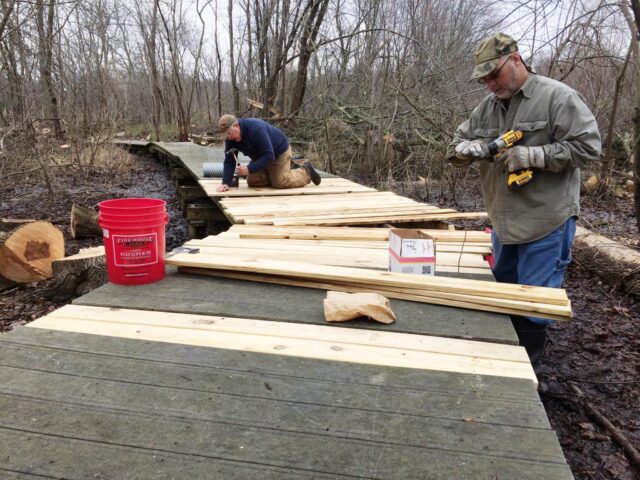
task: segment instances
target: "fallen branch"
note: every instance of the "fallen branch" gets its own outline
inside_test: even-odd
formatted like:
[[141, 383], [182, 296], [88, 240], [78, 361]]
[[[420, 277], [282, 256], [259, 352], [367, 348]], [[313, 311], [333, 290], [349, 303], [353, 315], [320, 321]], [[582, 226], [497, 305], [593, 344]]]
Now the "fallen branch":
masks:
[[583, 392], [574, 384], [569, 382], [571, 387], [582, 402], [586, 412], [597, 424], [608, 432], [611, 436], [623, 449], [629, 460], [636, 466], [640, 466], [640, 453], [631, 443], [620, 430], [615, 427], [599, 410], [588, 401], [586, 400]]

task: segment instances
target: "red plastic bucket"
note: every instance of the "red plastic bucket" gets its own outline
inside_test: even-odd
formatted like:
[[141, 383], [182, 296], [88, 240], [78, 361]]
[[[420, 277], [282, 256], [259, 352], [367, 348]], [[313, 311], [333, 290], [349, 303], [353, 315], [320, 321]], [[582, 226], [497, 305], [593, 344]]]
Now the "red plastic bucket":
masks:
[[132, 198], [103, 201], [99, 204], [100, 212], [98, 218], [98, 222], [103, 231], [103, 239], [106, 253], [107, 273], [110, 282], [117, 284], [134, 285], [151, 283], [162, 279], [165, 275], [165, 227], [168, 222], [168, 215], [166, 211], [166, 202], [162, 200], [142, 198]]
[[100, 213], [115, 215], [139, 215], [160, 214], [166, 212], [166, 203], [164, 200], [149, 198], [129, 198], [127, 199], [120, 199], [103, 201], [99, 205], [100, 209]]

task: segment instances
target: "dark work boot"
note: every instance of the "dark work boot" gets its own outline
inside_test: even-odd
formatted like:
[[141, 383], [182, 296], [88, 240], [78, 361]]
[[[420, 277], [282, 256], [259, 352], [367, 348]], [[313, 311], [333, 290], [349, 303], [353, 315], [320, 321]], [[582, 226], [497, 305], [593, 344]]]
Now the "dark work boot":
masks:
[[537, 366], [543, 353], [544, 349], [547, 331], [547, 324], [538, 324], [530, 321], [524, 317], [516, 316], [512, 316], [511, 319], [519, 340], [520, 345], [525, 348], [533, 366]]
[[302, 167], [307, 171], [311, 180], [315, 185], [319, 185], [321, 182], [321, 178], [317, 171], [314, 168], [309, 162], [305, 162]]

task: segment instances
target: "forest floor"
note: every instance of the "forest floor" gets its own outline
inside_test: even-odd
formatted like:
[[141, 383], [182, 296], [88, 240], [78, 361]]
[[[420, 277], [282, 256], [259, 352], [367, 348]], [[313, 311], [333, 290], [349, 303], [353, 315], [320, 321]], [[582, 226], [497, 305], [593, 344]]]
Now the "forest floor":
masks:
[[[640, 477], [640, 470], [630, 465], [621, 447], [585, 413], [584, 405], [571, 387], [572, 383], [584, 392], [586, 400], [591, 403], [639, 449], [640, 441], [640, 302], [625, 297], [574, 262], [568, 269], [565, 285], [572, 304], [575, 317], [572, 323], [557, 323], [550, 327], [545, 353], [538, 374], [540, 382], [540, 395], [575, 478], [579, 480], [604, 479], [632, 480]], [[39, 177], [18, 175], [0, 180], [0, 218], [28, 218], [50, 221], [64, 231], [66, 255], [75, 254], [80, 248], [101, 245], [101, 238], [74, 240], [69, 235], [69, 216], [73, 202], [90, 207], [105, 199], [140, 196], [166, 199], [170, 220], [166, 235], [168, 251], [188, 240], [187, 226], [176, 198], [175, 186], [164, 166], [149, 156], [138, 156], [131, 160], [56, 173], [53, 202], [47, 207], [47, 188]], [[633, 198], [627, 196], [608, 200], [584, 198], [582, 202], [582, 217], [578, 224], [640, 250], [633, 212]], [[55, 300], [43, 298], [43, 282], [13, 287], [0, 293], [0, 333], [25, 324], [67, 303], [73, 299]], [[430, 192], [429, 202], [465, 211], [483, 211], [481, 196], [472, 180], [462, 197], [454, 201], [447, 194]], [[483, 225], [464, 225], [468, 228], [477, 228]]]

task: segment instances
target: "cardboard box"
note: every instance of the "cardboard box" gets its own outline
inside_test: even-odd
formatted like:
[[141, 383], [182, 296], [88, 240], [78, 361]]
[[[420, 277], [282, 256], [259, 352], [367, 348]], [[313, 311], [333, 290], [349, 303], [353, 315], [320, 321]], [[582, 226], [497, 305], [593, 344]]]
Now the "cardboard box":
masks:
[[389, 235], [389, 271], [393, 272], [414, 274], [421, 275], [435, 275], [435, 239], [419, 230], [415, 229], [391, 229]]

